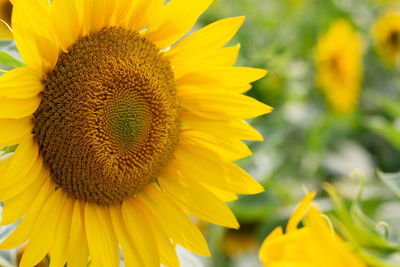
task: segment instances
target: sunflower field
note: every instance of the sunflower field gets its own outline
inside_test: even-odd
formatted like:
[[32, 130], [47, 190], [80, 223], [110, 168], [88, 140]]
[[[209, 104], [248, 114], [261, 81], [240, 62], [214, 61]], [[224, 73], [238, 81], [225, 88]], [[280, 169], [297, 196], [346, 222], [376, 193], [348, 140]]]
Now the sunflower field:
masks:
[[86, 267], [91, 266], [168, 267], [400, 267], [400, 0], [0, 0], [0, 267]]

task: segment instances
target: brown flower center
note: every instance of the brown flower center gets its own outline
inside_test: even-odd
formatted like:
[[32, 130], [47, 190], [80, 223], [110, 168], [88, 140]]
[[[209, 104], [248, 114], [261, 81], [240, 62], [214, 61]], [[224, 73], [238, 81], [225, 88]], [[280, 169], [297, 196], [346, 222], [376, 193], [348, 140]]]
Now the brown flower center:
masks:
[[81, 38], [72, 45], [67, 53], [61, 54], [55, 67], [43, 80], [42, 102], [34, 115], [34, 131], [44, 162], [50, 169], [53, 181], [73, 197], [102, 204], [108, 204], [121, 201], [125, 198], [134, 195], [150, 183], [155, 181], [172, 156], [178, 140], [179, 124], [179, 104], [173, 74], [169, 62], [163, 59], [154, 45], [138, 34], [121, 28], [114, 27], [103, 29], [96, 34]]
[[393, 31], [389, 36], [389, 43], [392, 48], [397, 49], [400, 47], [400, 32], [398, 31]]

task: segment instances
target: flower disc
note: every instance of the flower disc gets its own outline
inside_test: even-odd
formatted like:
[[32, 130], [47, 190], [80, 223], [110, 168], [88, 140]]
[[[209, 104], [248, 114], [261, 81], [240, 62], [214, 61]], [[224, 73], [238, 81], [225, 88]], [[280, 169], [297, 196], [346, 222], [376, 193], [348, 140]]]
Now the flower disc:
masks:
[[400, 31], [393, 31], [389, 36], [389, 42], [388, 42], [393, 50], [395, 50], [399, 48], [400, 44]]
[[178, 140], [179, 118], [179, 106], [173, 74], [169, 62], [163, 59], [154, 45], [138, 34], [118, 27], [108, 27], [95, 34], [84, 37], [75, 42], [68, 51], [61, 54], [55, 67], [43, 80], [44, 87], [41, 104], [34, 114], [34, 133], [45, 163], [49, 166], [52, 178], [57, 185], [76, 198], [103, 204], [108, 204], [120, 201], [140, 191], [143, 187], [156, 180], [157, 176], [170, 160]]

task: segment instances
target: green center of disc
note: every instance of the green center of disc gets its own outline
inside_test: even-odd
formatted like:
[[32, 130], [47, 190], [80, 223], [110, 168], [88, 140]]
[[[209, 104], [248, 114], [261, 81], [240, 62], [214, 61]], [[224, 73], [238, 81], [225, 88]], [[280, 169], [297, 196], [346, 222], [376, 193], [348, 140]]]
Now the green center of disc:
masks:
[[132, 146], [135, 142], [139, 142], [148, 135], [148, 130], [151, 123], [148, 119], [150, 112], [144, 104], [137, 103], [133, 103], [125, 100], [126, 101], [118, 101], [110, 107], [110, 111], [108, 115], [107, 124], [106, 124], [111, 137], [113, 138], [115, 142], [123, 148], [128, 148]]

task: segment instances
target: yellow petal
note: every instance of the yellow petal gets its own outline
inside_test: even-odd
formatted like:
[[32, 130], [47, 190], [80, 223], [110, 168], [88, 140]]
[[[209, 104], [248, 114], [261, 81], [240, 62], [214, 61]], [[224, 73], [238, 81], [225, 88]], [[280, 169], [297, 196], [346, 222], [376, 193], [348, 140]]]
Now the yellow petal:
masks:
[[231, 162], [225, 165], [226, 172], [227, 182], [231, 184], [230, 188], [231, 187], [237, 188], [238, 189], [234, 191], [235, 193], [247, 195], [248, 194], [257, 194], [263, 192], [264, 192], [264, 188], [252, 177], [245, 171], [234, 163]]
[[252, 153], [250, 149], [243, 142], [238, 139], [232, 139], [220, 137], [211, 136], [207, 134], [197, 131], [191, 130], [181, 131], [181, 140], [180, 144], [187, 150], [209, 151], [217, 153], [223, 160], [230, 161], [234, 161], [251, 155]]
[[77, 8], [79, 16], [82, 20], [83, 27], [84, 31], [83, 30], [83, 35], [96, 33], [103, 28], [110, 25], [110, 22], [113, 16], [114, 9], [115, 5], [115, 1], [105, 0], [77, 0]]
[[219, 188], [206, 184], [202, 184], [205, 188], [211, 192], [220, 199], [225, 202], [230, 202], [234, 201], [238, 199], [238, 196], [234, 193], [229, 191], [223, 190]]
[[194, 60], [179, 62], [173, 65], [173, 70], [175, 74], [176, 79], [180, 78], [187, 73], [196, 72], [215, 69], [217, 67], [230, 67], [234, 65], [238, 56], [240, 45], [238, 45], [217, 50], [213, 51], [201, 51], [197, 52], [204, 55], [200, 58], [196, 53]]
[[[118, 203], [110, 206], [110, 213], [114, 231], [118, 240], [120, 244], [124, 259], [125, 266], [145, 266], [146, 259], [142, 257], [142, 255], [135, 241], [135, 239], [131, 239], [128, 232], [123, 219], [122, 215], [121, 204]], [[137, 227], [136, 225], [129, 225], [130, 228]]]
[[263, 190], [262, 186], [257, 183], [251, 176], [231, 162], [227, 162], [221, 161], [217, 155], [212, 155], [213, 151], [202, 152], [198, 150], [186, 150], [182, 146], [178, 146], [175, 152], [175, 159], [171, 161], [169, 167], [180, 171], [186, 179], [201, 183], [201, 184], [216, 187], [225, 191], [241, 194], [253, 194], [262, 192]]
[[51, 250], [51, 256], [50, 267], [54, 267], [63, 266], [67, 260], [67, 252], [68, 244], [70, 236], [71, 226], [72, 210], [73, 212], [74, 201], [70, 199], [67, 199], [63, 208], [61, 212], [59, 220], [57, 225], [56, 232], [57, 234], [52, 245]]
[[181, 103], [183, 108], [199, 116], [212, 119], [220, 117], [223, 119], [240, 119], [240, 120], [252, 118], [272, 112], [272, 108], [254, 99], [244, 95], [221, 91], [210, 92], [186, 90], [188, 89], [181, 90]]
[[6, 98], [4, 97], [0, 98], [0, 118], [5, 119], [19, 119], [27, 117], [33, 114], [39, 106], [41, 99], [39, 96], [35, 96], [35, 97], [27, 99], [16, 99]]
[[20, 194], [15, 197], [8, 200], [4, 201], [4, 208], [3, 206], [1, 225], [8, 225], [17, 222], [20, 218], [26, 214], [38, 193], [39, 193], [46, 179], [49, 179], [49, 173], [46, 168], [42, 168], [41, 172], [39, 176], [35, 182], [24, 191]]
[[36, 0], [15, 0], [14, 3], [12, 15], [12, 24], [13, 34], [19, 51], [24, 62], [32, 69], [43, 74], [53, 69], [57, 61], [59, 52], [59, 48], [53, 37], [54, 33], [55, 33], [50, 12], [50, 6], [48, 1]]
[[[331, 230], [326, 220], [322, 216], [321, 212], [315, 207], [311, 206], [307, 214], [306, 222], [307, 228], [311, 229], [309, 234], [313, 247], [311, 248], [312, 252], [311, 252], [316, 261], [322, 263], [326, 263], [327, 267], [345, 266], [366, 267], [366, 264], [352, 251], [350, 246]], [[323, 245], [323, 252], [322, 250]]]
[[[282, 235], [281, 233], [281, 229], [277, 228], [272, 232], [272, 236], [263, 243], [263, 254], [262, 258], [263, 262], [266, 266], [282, 265], [297, 266], [298, 263], [302, 267], [315, 266], [327, 266], [325, 261], [321, 262], [315, 259], [320, 256], [321, 252], [325, 252], [325, 250], [320, 251], [318, 250], [310, 251], [310, 232], [308, 228], [302, 228], [288, 234]], [[342, 266], [341, 264], [336, 266]], [[333, 254], [329, 251], [329, 253]]]
[[305, 214], [309, 208], [313, 199], [314, 199], [316, 193], [315, 190], [304, 197], [290, 218], [287, 225], [286, 229], [286, 233], [289, 233], [296, 230], [298, 225], [303, 218]]
[[37, 264], [45, 257], [49, 250], [52, 244], [56, 234], [56, 227], [59, 220], [62, 209], [67, 198], [66, 194], [61, 190], [59, 190], [54, 192], [44, 205], [35, 223], [29, 242], [23, 255], [20, 264], [21, 267], [28, 267], [33, 266]]
[[177, 77], [176, 82], [178, 86], [212, 87], [216, 88], [229, 88], [232, 92], [243, 93], [242, 89], [248, 88], [248, 84], [258, 80], [265, 76], [268, 72], [266, 70], [254, 68], [246, 67], [222, 67], [218, 68], [199, 70], [191, 72], [182, 73], [182, 76]]
[[129, 28], [131, 28], [134, 32], [138, 32], [147, 26], [153, 19], [153, 18], [157, 17], [165, 1], [166, 0], [138, 0], [133, 3], [133, 7], [131, 9], [127, 23]]
[[14, 145], [20, 143], [24, 137], [32, 131], [33, 127], [32, 119], [30, 118], [25, 118], [16, 120], [12, 119], [0, 119], [0, 125], [1, 129], [0, 134], [0, 147], [2, 147]]
[[182, 119], [183, 123], [193, 129], [207, 133], [219, 137], [224, 138], [237, 138], [243, 140], [263, 141], [262, 135], [253, 128], [245, 121], [231, 120], [225, 120], [227, 121], [219, 120], [212, 120], [203, 118], [189, 112], [182, 112]]
[[53, 183], [49, 180], [45, 181], [45, 182], [34, 200], [27, 213], [23, 218], [17, 227], [0, 245], [0, 249], [12, 249], [17, 247], [21, 245], [26, 242], [31, 235], [33, 229], [35, 225], [36, 220], [43, 206], [48, 200], [50, 196], [54, 191]]
[[78, 39], [83, 32], [83, 26], [81, 20], [79, 16], [78, 9], [76, 1], [66, 0], [54, 0], [52, 3], [52, 15], [54, 23], [55, 33], [56, 36], [61, 48], [67, 53], [69, 47]]
[[200, 184], [193, 181], [185, 179], [177, 173], [164, 173], [158, 180], [163, 190], [169, 194], [172, 200], [173, 198], [176, 204], [186, 213], [190, 215], [209, 222], [227, 227], [238, 229], [239, 225], [235, 217], [227, 205]]
[[[13, 155], [4, 162], [4, 164], [0, 165], [0, 188], [14, 183], [19, 181], [13, 177], [20, 176], [25, 176], [30, 171], [32, 167], [35, 163], [38, 157], [39, 153], [39, 149], [37, 144], [33, 135], [29, 135], [22, 141], [16, 149]], [[25, 167], [21, 170], [21, 166]]]
[[134, 199], [129, 199], [124, 201], [122, 205], [122, 214], [128, 234], [130, 238], [134, 243], [138, 250], [142, 255], [141, 258], [144, 259], [146, 267], [156, 267], [160, 266], [159, 252], [156, 243], [154, 235], [149, 223], [146, 218], [142, 211], [137, 207], [137, 201]]
[[84, 221], [84, 203], [78, 200], [76, 200], [74, 204], [71, 219], [71, 229], [69, 237], [67, 259], [69, 267], [77, 267], [86, 266], [88, 262], [89, 252]]
[[153, 42], [158, 48], [165, 48], [175, 43], [187, 33], [195, 24], [199, 17], [211, 4], [214, 0], [198, 0], [194, 1], [180, 0], [172, 0], [167, 3], [150, 23], [149, 27], [145, 34], [146, 38]]
[[114, 233], [110, 217], [107, 206], [100, 206], [93, 203], [87, 202], [85, 206], [85, 224], [87, 236], [89, 250], [92, 261], [95, 266], [118, 266], [119, 262], [119, 249], [117, 240]]
[[[230, 188], [226, 183], [225, 171], [222, 165], [224, 162], [218, 159], [218, 155], [212, 155], [212, 153], [207, 154], [201, 153], [186, 153], [186, 151], [178, 147], [175, 152], [175, 159], [170, 161], [169, 166], [171, 169], [175, 169], [181, 171], [185, 179], [190, 179], [194, 181], [198, 181], [203, 184], [208, 184], [226, 191], [230, 191], [237, 188]], [[178, 153], [180, 149], [184, 153]], [[217, 159], [212, 160], [215, 156]], [[188, 154], [190, 157], [188, 158]]]
[[241, 46], [240, 44], [236, 44], [236, 45], [229, 47], [224, 48], [219, 51], [215, 55], [211, 55], [207, 57], [203, 62], [202, 60], [202, 64], [207, 65], [215, 64], [213, 65], [216, 66], [232, 66], [235, 64], [238, 57]]
[[[102, 27], [102, 20], [101, 16], [97, 16], [93, 11], [94, 11], [95, 1], [93, 0], [76, 0], [76, 6], [79, 19], [81, 21], [82, 25], [82, 35], [84, 36], [98, 32]], [[105, 7], [100, 4], [99, 9], [99, 13], [100, 13], [104, 12], [104, 8]]]
[[175, 152], [175, 160], [171, 161], [171, 168], [173, 167], [181, 171], [184, 177], [193, 181], [197, 181], [205, 185], [209, 185], [227, 191], [239, 194], [256, 194], [264, 191], [263, 187], [246, 172], [232, 162], [227, 162], [221, 161], [221, 159], [210, 150], [193, 149], [186, 145], [179, 145]]
[[268, 258], [267, 255], [269, 255], [269, 250], [271, 246], [270, 245], [270, 241], [275, 239], [275, 238], [283, 235], [283, 232], [282, 227], [279, 226], [273, 230], [263, 242], [260, 248], [259, 253], [259, 257], [262, 263], [266, 266], [271, 263]]
[[127, 20], [129, 19], [128, 16], [134, 4], [135, 4], [139, 1], [123, 0], [116, 0], [115, 3], [115, 9], [112, 17], [110, 23], [111, 26], [118, 26], [126, 28], [128, 28]]
[[31, 99], [36, 96], [42, 91], [43, 87], [41, 80], [41, 76], [35, 72], [25, 67], [21, 67], [10, 71], [4, 74], [0, 78], [0, 97], [3, 98], [3, 97], [11, 99]]
[[145, 191], [141, 194], [139, 196], [153, 212], [157, 216], [158, 220], [163, 222], [162, 225], [167, 234], [173, 240], [190, 251], [203, 256], [210, 256], [207, 244], [201, 233], [193, 223], [171, 200], [168, 196], [159, 189], [157, 185], [153, 184], [147, 187]]
[[221, 20], [211, 24], [203, 28], [187, 37], [171, 48], [172, 49], [168, 51], [164, 54], [170, 61], [174, 65], [180, 62], [185, 61], [190, 61], [194, 58], [192, 57], [197, 55], [201, 56], [202, 51], [208, 51], [221, 48], [225, 45], [231, 40], [238, 30], [243, 23], [245, 17], [234, 17]]
[[[238, 57], [241, 45], [237, 43], [237, 45], [216, 50], [217, 51], [209, 51], [207, 54], [206, 51], [201, 51], [201, 53], [204, 53], [204, 56], [197, 62], [199, 67], [197, 67], [197, 70], [203, 70], [206, 68], [211, 69], [211, 66], [216, 67], [230, 67], [234, 65]], [[188, 68], [193, 68], [192, 70], [196, 69], [194, 65], [192, 63], [191, 67], [188, 63]]]
[[167, 267], [179, 267], [179, 261], [176, 253], [175, 248], [171, 241], [169, 237], [163, 229], [160, 223], [156, 217], [139, 198], [137, 202], [136, 206], [141, 210], [143, 214], [145, 214], [149, 224], [154, 233], [155, 238], [158, 248], [160, 254], [161, 264]]
[[25, 190], [37, 180], [42, 169], [42, 162], [41, 158], [34, 161], [34, 165], [29, 169], [22, 171], [15, 176], [9, 178], [12, 181], [5, 184], [0, 184], [0, 195], [3, 200], [8, 200], [15, 197], [21, 193]]

